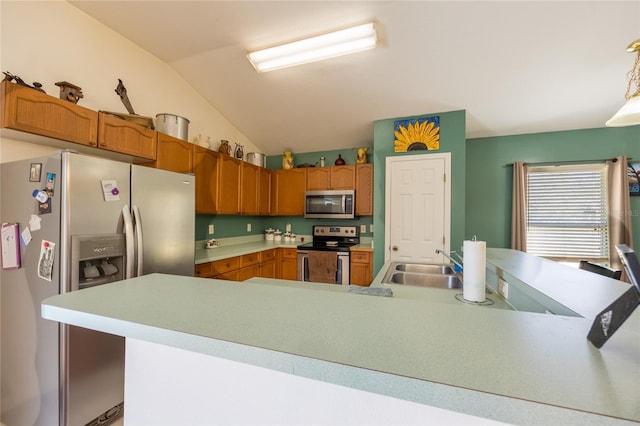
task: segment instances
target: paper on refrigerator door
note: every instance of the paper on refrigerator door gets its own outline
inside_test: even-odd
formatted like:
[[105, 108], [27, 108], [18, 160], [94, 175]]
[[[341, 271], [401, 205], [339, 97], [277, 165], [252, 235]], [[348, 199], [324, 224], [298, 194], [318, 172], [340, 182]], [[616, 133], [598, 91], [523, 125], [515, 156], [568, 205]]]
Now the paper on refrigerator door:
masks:
[[55, 243], [46, 240], [42, 240], [41, 245], [40, 257], [38, 264], [38, 275], [39, 277], [48, 281], [52, 281], [53, 264], [54, 264]]
[[19, 235], [19, 226], [17, 223], [13, 224], [6, 223], [2, 224], [1, 233], [1, 241], [2, 269], [18, 269], [21, 265]]

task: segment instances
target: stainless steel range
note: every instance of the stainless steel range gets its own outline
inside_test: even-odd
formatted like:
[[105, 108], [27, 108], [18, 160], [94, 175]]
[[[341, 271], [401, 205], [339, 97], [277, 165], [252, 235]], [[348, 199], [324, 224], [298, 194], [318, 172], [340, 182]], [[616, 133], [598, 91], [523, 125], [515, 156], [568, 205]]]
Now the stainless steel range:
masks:
[[315, 225], [312, 232], [313, 242], [297, 246], [297, 277], [298, 281], [304, 281], [346, 285], [350, 284], [350, 247], [360, 243], [359, 231], [357, 226], [327, 226]]

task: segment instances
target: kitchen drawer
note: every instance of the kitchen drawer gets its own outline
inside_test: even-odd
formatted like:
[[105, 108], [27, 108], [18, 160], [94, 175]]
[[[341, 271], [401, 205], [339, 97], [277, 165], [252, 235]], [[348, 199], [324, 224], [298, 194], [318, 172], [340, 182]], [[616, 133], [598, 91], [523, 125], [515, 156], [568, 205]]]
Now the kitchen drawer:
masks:
[[206, 262], [208, 263], [196, 264], [195, 267], [195, 276], [198, 277], [202, 277], [204, 278], [209, 277], [213, 274], [212, 270], [213, 262]]
[[371, 252], [363, 251], [351, 251], [351, 261], [355, 263], [370, 263], [371, 258], [370, 253]]
[[240, 268], [241, 259], [238, 255], [237, 257], [233, 257], [212, 262], [212, 274], [215, 275], [223, 274], [230, 271], [236, 270]]
[[276, 256], [276, 249], [270, 249], [272, 250], [267, 250], [260, 252], [260, 262], [262, 263], [266, 262], [270, 260], [274, 260]]
[[243, 268], [254, 265], [257, 265], [260, 261], [260, 254], [261, 253], [258, 252], [254, 253], [248, 254], [241, 256], [241, 261], [240, 266]]
[[297, 249], [295, 248], [279, 248], [280, 252], [281, 250], [281, 255], [283, 259], [297, 259]]

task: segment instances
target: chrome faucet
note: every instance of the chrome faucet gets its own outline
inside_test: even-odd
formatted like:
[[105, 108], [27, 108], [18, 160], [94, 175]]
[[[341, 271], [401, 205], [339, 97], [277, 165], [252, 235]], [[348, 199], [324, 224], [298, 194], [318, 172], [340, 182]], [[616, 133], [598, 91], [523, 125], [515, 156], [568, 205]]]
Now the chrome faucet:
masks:
[[[436, 254], [441, 254], [447, 258], [455, 265], [461, 270], [457, 272], [461, 272], [463, 268], [462, 264], [457, 261], [450, 255], [443, 251], [439, 249], [435, 249]], [[455, 254], [459, 257], [455, 251], [452, 251], [451, 254]], [[462, 258], [461, 261], [462, 262]]]

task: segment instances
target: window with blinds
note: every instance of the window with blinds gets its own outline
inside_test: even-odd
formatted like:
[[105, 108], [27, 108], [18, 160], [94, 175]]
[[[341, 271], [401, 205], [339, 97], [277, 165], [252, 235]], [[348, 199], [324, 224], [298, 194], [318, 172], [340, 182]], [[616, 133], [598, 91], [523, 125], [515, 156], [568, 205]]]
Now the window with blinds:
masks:
[[606, 164], [589, 164], [546, 167], [529, 167], [527, 179], [527, 252], [555, 260], [572, 261], [587, 260], [608, 263], [608, 230], [606, 168]]

